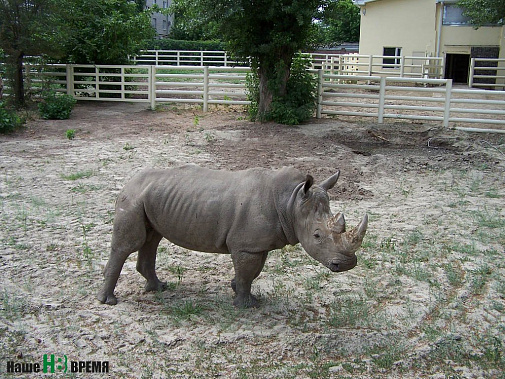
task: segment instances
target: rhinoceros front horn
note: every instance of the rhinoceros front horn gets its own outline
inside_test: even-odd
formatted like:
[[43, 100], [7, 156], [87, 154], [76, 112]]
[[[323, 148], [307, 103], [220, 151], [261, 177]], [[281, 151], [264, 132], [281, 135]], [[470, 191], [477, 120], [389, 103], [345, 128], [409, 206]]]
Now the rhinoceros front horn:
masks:
[[368, 223], [368, 216], [366, 213], [359, 225], [348, 232], [343, 233], [342, 238], [345, 248], [346, 252], [350, 253], [356, 252], [360, 247], [365, 235], [367, 229]]

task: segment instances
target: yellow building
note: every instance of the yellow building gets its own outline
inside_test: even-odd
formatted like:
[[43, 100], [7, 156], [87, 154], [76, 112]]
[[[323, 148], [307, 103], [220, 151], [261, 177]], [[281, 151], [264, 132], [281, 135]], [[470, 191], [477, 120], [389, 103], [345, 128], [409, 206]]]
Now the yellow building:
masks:
[[[458, 0], [354, 0], [355, 4], [359, 6], [361, 11], [360, 54], [393, 56], [430, 57], [445, 57], [444, 73], [446, 78], [450, 78], [457, 82], [468, 83], [468, 78], [471, 58], [505, 58], [505, 44], [504, 40], [505, 26], [484, 26], [476, 29], [469, 24], [461, 9], [456, 4]], [[394, 58], [389, 59], [385, 58], [385, 62], [394, 63]]]

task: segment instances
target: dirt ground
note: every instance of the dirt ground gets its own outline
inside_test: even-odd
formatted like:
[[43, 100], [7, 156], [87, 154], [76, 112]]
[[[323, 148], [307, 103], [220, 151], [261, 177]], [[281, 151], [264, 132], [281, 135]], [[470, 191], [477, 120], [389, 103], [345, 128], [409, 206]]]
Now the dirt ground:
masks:
[[[505, 136], [496, 134], [469, 134], [440, 128], [437, 124], [391, 123], [380, 125], [358, 119], [326, 118], [295, 127], [247, 122], [242, 110], [223, 107], [204, 114], [195, 107], [166, 106], [152, 112], [143, 104], [78, 102], [69, 121], [30, 120], [24, 130], [0, 138], [0, 265], [1, 271], [0, 336], [0, 376], [5, 377], [10, 364], [44, 362], [44, 354], [66, 361], [69, 372], [73, 361], [108, 361], [109, 373], [75, 373], [73, 377], [174, 378], [224, 377], [229, 378], [505, 378]], [[260, 277], [252, 285], [262, 305], [257, 310], [234, 309], [229, 281], [234, 274], [230, 256], [192, 252], [163, 241], [158, 250], [157, 276], [169, 282], [169, 291], [145, 294], [143, 277], [135, 271], [136, 253], [127, 260], [116, 289], [119, 302], [116, 306], [100, 305], [95, 296], [102, 283], [101, 271], [108, 259], [115, 199], [120, 189], [135, 172], [147, 167], [170, 167], [189, 162], [212, 168], [236, 170], [247, 168], [293, 166], [321, 181], [341, 169], [340, 181], [330, 194], [332, 210], [345, 212], [348, 224], [355, 225], [366, 212], [371, 222], [355, 269], [335, 275], [309, 257], [299, 245], [272, 252]], [[65, 137], [68, 129], [75, 130], [75, 139]], [[8, 374], [35, 377], [45, 374]], [[65, 368], [56, 365], [55, 371], [61, 373]]]

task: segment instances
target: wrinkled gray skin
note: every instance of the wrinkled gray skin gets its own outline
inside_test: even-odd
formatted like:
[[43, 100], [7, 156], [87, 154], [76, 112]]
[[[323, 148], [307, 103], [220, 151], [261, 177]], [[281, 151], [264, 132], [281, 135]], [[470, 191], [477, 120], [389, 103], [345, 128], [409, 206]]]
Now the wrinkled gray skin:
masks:
[[117, 303], [114, 290], [124, 262], [131, 253], [138, 251], [137, 269], [147, 280], [146, 291], [164, 290], [167, 285], [159, 280], [155, 271], [155, 263], [158, 244], [163, 237], [175, 244], [196, 251], [231, 254], [235, 272], [231, 285], [236, 294], [234, 305], [241, 307], [257, 307], [258, 301], [251, 293], [251, 282], [260, 274], [269, 251], [300, 242], [308, 254], [334, 272], [346, 271], [353, 268], [357, 262], [355, 253], [359, 248], [366, 231], [368, 219], [366, 215], [356, 229], [346, 232], [343, 214], [331, 215], [327, 191], [334, 186], [339, 176], [338, 172], [320, 184], [315, 186], [310, 175], [305, 176], [293, 168], [270, 170], [258, 168], [234, 172], [212, 170], [191, 165], [163, 170], [150, 169], [140, 172], [129, 181], [118, 196], [113, 231], [110, 257], [104, 271], [105, 282], [97, 297], [103, 303], [113, 305]]

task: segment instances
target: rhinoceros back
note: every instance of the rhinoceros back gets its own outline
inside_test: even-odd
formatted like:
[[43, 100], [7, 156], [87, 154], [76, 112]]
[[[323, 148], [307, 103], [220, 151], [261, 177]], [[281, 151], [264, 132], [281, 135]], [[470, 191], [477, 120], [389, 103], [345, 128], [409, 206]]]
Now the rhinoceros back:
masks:
[[254, 252], [266, 251], [284, 246], [287, 242], [278, 215], [278, 204], [286, 202], [294, 188], [303, 180], [303, 176], [295, 169], [284, 168], [280, 170], [254, 169], [232, 172], [207, 169], [192, 165], [163, 170], [149, 169], [141, 172], [132, 178], [120, 194], [116, 208], [134, 208], [136, 212], [144, 212], [147, 225], [175, 244], [193, 250], [208, 252], [229, 253], [234, 250]]

